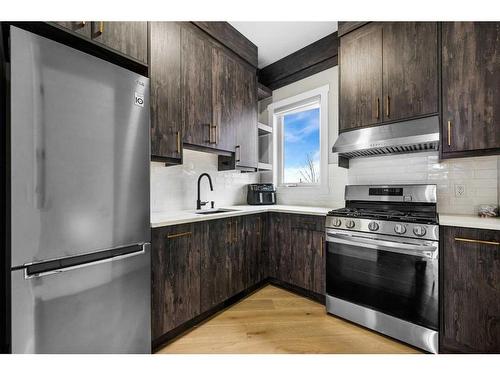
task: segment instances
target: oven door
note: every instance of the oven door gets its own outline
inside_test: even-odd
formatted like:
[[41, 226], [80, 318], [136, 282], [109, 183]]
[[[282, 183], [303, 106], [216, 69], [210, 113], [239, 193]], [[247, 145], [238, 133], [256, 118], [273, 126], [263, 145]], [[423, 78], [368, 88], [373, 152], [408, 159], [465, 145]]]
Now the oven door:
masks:
[[438, 242], [384, 235], [327, 229], [326, 236], [328, 241], [326, 290], [328, 295], [390, 315], [437, 331], [438, 327]]

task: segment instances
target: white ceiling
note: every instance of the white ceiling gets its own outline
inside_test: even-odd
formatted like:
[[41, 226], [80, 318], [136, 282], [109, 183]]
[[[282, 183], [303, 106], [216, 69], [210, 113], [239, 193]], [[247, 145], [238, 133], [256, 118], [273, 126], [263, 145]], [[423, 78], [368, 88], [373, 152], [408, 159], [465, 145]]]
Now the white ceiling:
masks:
[[228, 22], [258, 47], [258, 67], [262, 68], [304, 47], [337, 30], [337, 22], [334, 21], [330, 22]]

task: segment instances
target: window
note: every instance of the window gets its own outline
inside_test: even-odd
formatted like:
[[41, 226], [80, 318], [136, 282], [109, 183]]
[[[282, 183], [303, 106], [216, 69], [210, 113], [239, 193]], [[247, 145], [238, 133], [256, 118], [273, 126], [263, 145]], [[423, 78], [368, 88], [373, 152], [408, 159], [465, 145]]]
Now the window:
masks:
[[328, 85], [296, 96], [271, 104], [271, 111], [273, 118], [274, 128], [276, 128], [274, 154], [274, 182], [281, 187], [327, 187], [328, 178], [327, 173], [328, 154], [327, 123], [327, 104]]
[[283, 154], [282, 158], [283, 170], [283, 177], [282, 182], [285, 184], [318, 184], [320, 177], [320, 114], [319, 103], [315, 103], [311, 108], [307, 108], [283, 114], [281, 119], [283, 132], [282, 146]]

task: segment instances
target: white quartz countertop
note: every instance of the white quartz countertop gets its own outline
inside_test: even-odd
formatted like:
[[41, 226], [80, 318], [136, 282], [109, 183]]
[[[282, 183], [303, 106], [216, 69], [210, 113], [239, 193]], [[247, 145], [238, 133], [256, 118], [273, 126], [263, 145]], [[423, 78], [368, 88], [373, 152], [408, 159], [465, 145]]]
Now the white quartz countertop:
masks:
[[470, 228], [483, 229], [496, 230], [500, 230], [500, 218], [484, 218], [474, 215], [465, 215], [443, 214], [439, 214], [439, 224], [443, 226], [465, 227]]
[[304, 206], [282, 205], [265, 205], [261, 206], [241, 205], [236, 206], [231, 206], [217, 207], [223, 209], [235, 210], [231, 211], [204, 215], [195, 213], [195, 210], [191, 210], [171, 212], [159, 212], [151, 213], [151, 228], [194, 222], [211, 220], [230, 217], [267, 212], [274, 212], [289, 213], [313, 215], [324, 216], [331, 210], [340, 207], [314, 207]]

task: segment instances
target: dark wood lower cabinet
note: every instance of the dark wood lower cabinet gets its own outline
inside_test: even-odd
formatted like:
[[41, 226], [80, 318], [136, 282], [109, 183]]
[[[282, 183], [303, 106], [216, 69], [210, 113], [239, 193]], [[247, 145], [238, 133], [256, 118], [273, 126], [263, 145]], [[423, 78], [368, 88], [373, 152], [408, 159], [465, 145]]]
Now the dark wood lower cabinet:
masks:
[[201, 310], [203, 312], [222, 302], [229, 297], [229, 270], [228, 257], [231, 244], [231, 219], [222, 219], [220, 220], [212, 220], [208, 222], [209, 237], [207, 246], [202, 253], [201, 258], [201, 284], [204, 286], [201, 294]]
[[246, 286], [247, 274], [246, 269], [247, 265], [245, 247], [246, 249], [245, 223], [246, 219], [243, 215], [235, 218], [225, 219], [229, 221], [229, 245], [227, 249], [226, 261], [228, 272], [228, 295], [226, 298], [239, 293], [244, 290]]
[[208, 224], [204, 222], [158, 228], [152, 229], [152, 337], [154, 341], [170, 330], [200, 314], [200, 261], [201, 253], [206, 249], [208, 236]]
[[268, 213], [233, 217], [152, 229], [152, 335], [155, 348], [187, 329], [191, 323], [204, 319], [240, 296], [260, 285], [271, 277], [276, 282], [283, 281], [286, 286], [305, 293], [312, 292], [315, 296], [324, 295], [324, 216], [318, 216]]
[[453, 227], [441, 227], [441, 242], [442, 246], [441, 259], [442, 270], [441, 279], [443, 283], [442, 288], [442, 313], [440, 339], [440, 352], [447, 353], [500, 353], [500, 231], [485, 230]]
[[324, 228], [325, 220], [324, 216], [301, 215], [272, 213], [270, 225], [270, 276], [282, 281], [319, 294], [325, 294], [325, 261], [324, 250], [325, 246], [324, 235]]
[[270, 213], [269, 234], [269, 276], [273, 278], [281, 280], [288, 283], [292, 283], [291, 254], [291, 221], [292, 215], [288, 214]]
[[268, 253], [268, 237], [267, 233], [268, 229], [268, 214], [261, 214], [259, 215], [252, 215], [244, 217], [245, 239], [246, 280], [246, 288], [250, 287], [260, 282], [268, 277], [269, 262]]

